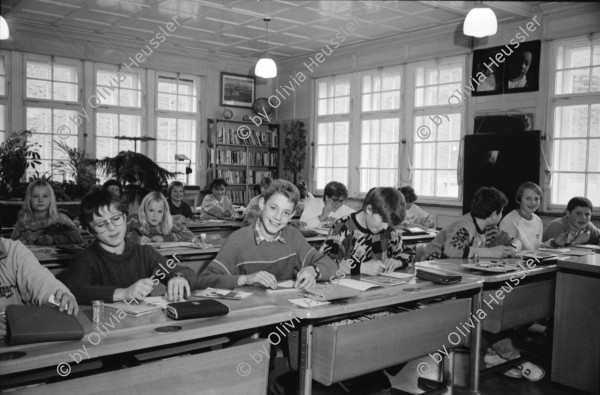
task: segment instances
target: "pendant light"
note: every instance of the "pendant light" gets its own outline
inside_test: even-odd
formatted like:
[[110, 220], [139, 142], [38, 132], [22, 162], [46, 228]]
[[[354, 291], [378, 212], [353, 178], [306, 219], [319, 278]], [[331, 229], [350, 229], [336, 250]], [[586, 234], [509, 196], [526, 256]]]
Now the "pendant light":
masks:
[[268, 24], [271, 20], [271, 18], [264, 18], [263, 20], [266, 24], [266, 52], [264, 57], [259, 60], [256, 64], [255, 69], [255, 75], [262, 78], [272, 78], [276, 77], [277, 73], [277, 67], [273, 59], [268, 56]]
[[465, 35], [480, 38], [496, 34], [497, 30], [497, 19], [495, 14], [492, 9], [485, 7], [475, 8], [470, 10], [465, 19], [463, 26], [463, 32]]
[[0, 40], [5, 40], [9, 38], [9, 30], [8, 25], [6, 21], [3, 16], [0, 15]]

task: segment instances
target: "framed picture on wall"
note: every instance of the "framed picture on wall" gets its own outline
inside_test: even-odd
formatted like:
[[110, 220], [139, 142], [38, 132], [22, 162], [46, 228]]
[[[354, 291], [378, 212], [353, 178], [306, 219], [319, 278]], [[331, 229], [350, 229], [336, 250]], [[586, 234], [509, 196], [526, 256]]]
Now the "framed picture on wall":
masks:
[[243, 75], [221, 72], [221, 106], [251, 108], [255, 97], [255, 77]]
[[473, 62], [471, 78], [467, 85], [472, 91], [472, 96], [480, 96], [535, 91], [539, 91], [539, 71], [541, 40], [514, 44], [477, 50], [473, 51]]

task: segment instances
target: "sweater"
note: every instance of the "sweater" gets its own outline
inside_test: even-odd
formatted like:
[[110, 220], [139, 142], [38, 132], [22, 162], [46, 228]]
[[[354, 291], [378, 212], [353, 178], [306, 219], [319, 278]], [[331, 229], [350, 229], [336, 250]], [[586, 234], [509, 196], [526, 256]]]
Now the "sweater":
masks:
[[541, 219], [534, 212], [532, 215], [532, 219], [528, 220], [522, 217], [517, 210], [513, 210], [503, 218], [500, 224], [500, 229], [504, 231], [514, 238], [519, 240], [522, 244], [522, 250], [537, 250], [540, 246], [542, 241], [543, 223]]
[[123, 254], [115, 254], [104, 249], [96, 240], [91, 246], [73, 257], [67, 276], [66, 283], [72, 291], [80, 304], [89, 304], [94, 300], [102, 300], [106, 302], [113, 302], [113, 296], [116, 288], [127, 288], [142, 278], [150, 278], [155, 286], [160, 282], [167, 284], [169, 279], [173, 277], [175, 273], [181, 273], [188, 281], [191, 287], [194, 283], [195, 275], [191, 269], [176, 265], [180, 261], [165, 258], [150, 246], [144, 246], [127, 240]]
[[192, 218], [193, 215], [191, 207], [187, 202], [181, 201], [180, 206], [178, 207], [174, 205], [170, 198], [168, 200], [167, 198], [170, 214], [173, 216], [178, 215], [182, 215], [187, 218]]
[[168, 234], [162, 234], [156, 226], [149, 226], [150, 233], [143, 231], [142, 226], [137, 215], [128, 216], [127, 223], [127, 238], [132, 241], [139, 242], [142, 236], [145, 236], [151, 239], [155, 236], [161, 236], [164, 241], [193, 241], [193, 233], [189, 230], [181, 223], [174, 221], [171, 230]]
[[19, 241], [15, 241], [8, 239], [0, 238], [0, 312], [4, 312], [8, 305], [19, 304], [17, 305], [28, 304], [41, 305], [46, 303], [51, 295], [54, 295], [57, 290], [61, 290], [71, 295], [71, 292], [63, 283], [56, 279], [52, 273], [45, 267], [40, 264], [32, 252]]
[[214, 194], [209, 194], [204, 197], [201, 208], [202, 208], [201, 219], [204, 220], [211, 219], [236, 218], [237, 216], [231, 201], [228, 196], [224, 196], [221, 202], [215, 199]]
[[417, 205], [413, 203], [410, 208], [406, 210], [406, 214], [405, 219], [402, 225], [420, 225], [426, 228], [433, 228], [434, 224], [432, 216]]
[[278, 281], [291, 280], [303, 268], [310, 265], [318, 267], [321, 273], [319, 280], [327, 281], [337, 271], [337, 265], [328, 257], [320, 254], [311, 246], [297, 229], [287, 226], [281, 230], [279, 234], [284, 241], [261, 241], [257, 243], [255, 226], [246, 226], [230, 234], [217, 255], [200, 275], [198, 279], [199, 288], [213, 287], [233, 289], [238, 286], [238, 279], [240, 275], [246, 275], [261, 271], [265, 271], [274, 275]]
[[47, 242], [38, 243], [38, 239], [42, 236], [51, 236], [53, 240], [52, 244], [60, 245], [61, 244], [82, 244], [83, 240], [78, 230], [68, 216], [62, 213], [58, 213], [58, 222], [51, 224], [47, 224], [47, 221], [32, 221], [26, 225], [20, 218], [16, 224], [10, 239], [14, 240], [18, 240], [26, 244], [38, 244], [47, 245]]
[[542, 240], [545, 242], [549, 240], [557, 237], [564, 233], [570, 232], [573, 235], [579, 234], [582, 231], [590, 231], [590, 236], [587, 242], [583, 244], [600, 244], [600, 231], [593, 223], [589, 222], [584, 228], [579, 231], [573, 228], [569, 222], [568, 217], [564, 216], [554, 220], [550, 222], [546, 228], [543, 233]]
[[[305, 202], [302, 214], [299, 221], [306, 223], [306, 227], [311, 228], [320, 228], [323, 226], [322, 222], [318, 218], [321, 214], [325, 205], [323, 199], [310, 199]], [[329, 213], [328, 216], [332, 221], [350, 215], [356, 211], [346, 205], [341, 205], [338, 209]]]
[[426, 260], [445, 258], [468, 258], [473, 256], [472, 248], [489, 248], [501, 245], [509, 245], [512, 239], [510, 235], [500, 229], [495, 238], [489, 238], [485, 231], [479, 228], [474, 217], [469, 213], [459, 217], [459, 219], [438, 233], [432, 242], [426, 245], [424, 249], [424, 256]]
[[356, 219], [357, 213], [352, 214], [336, 221], [333, 225], [326, 239], [320, 248], [320, 252], [327, 255], [339, 263], [344, 260], [351, 260], [350, 267], [350, 274], [360, 274], [360, 268], [363, 262], [375, 259], [376, 260], [383, 261], [387, 258], [398, 260], [402, 262], [401, 268], [405, 268], [412, 262], [414, 262], [414, 254], [412, 250], [405, 248], [400, 233], [394, 228], [390, 226], [382, 232], [377, 234], [372, 233], [367, 229], [361, 226]]

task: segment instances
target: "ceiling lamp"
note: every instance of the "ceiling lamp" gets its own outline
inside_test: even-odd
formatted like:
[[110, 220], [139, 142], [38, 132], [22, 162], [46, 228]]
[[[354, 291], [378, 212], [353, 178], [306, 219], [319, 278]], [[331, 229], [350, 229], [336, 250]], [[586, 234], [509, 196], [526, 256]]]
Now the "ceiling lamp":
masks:
[[470, 10], [465, 19], [463, 27], [463, 32], [465, 35], [480, 38], [496, 34], [497, 30], [497, 19], [493, 11], [489, 8], [474, 8]]
[[256, 64], [255, 69], [255, 75], [262, 78], [272, 78], [276, 77], [277, 73], [277, 67], [273, 59], [268, 57], [268, 22], [270, 22], [272, 18], [264, 18], [263, 20], [266, 24], [266, 52], [264, 57], [260, 59]]
[[9, 38], [9, 29], [6, 20], [0, 14], [0, 40], [5, 40]]

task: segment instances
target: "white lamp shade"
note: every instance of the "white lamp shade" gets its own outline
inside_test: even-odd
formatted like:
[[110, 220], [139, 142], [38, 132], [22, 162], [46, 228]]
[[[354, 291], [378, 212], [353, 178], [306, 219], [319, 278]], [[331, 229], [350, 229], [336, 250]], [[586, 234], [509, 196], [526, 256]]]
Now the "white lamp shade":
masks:
[[255, 67], [255, 75], [262, 78], [272, 78], [276, 77], [277, 73], [277, 67], [273, 59], [269, 58], [261, 58], [257, 63]]
[[473, 8], [466, 16], [463, 27], [463, 33], [468, 36], [472, 36], [480, 38], [496, 34], [497, 30], [497, 20], [493, 11], [489, 8]]
[[1, 15], [0, 18], [0, 40], [5, 40], [9, 38], [9, 29], [6, 21]]

